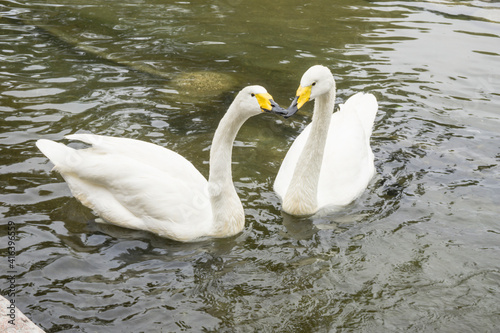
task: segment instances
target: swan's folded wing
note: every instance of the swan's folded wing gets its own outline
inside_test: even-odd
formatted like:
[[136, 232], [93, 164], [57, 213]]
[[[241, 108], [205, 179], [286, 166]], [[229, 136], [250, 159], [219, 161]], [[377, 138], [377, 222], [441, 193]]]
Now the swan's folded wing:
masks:
[[[373, 113], [373, 95], [363, 94], [357, 94], [352, 97], [341, 107], [341, 111], [333, 114], [330, 126], [320, 175], [318, 193], [318, 204], [320, 208], [331, 205], [346, 205], [356, 198], [363, 192], [374, 173], [373, 154], [369, 142], [376, 110]], [[368, 107], [368, 110], [360, 110], [359, 107]]]
[[139, 140], [90, 134], [74, 134], [65, 136], [67, 139], [81, 141], [91, 145], [95, 152], [99, 154], [108, 153], [114, 153], [123, 155], [172, 174], [188, 173], [192, 175], [199, 175], [200, 181], [206, 180], [193, 165], [181, 155], [171, 150], [154, 144]]
[[359, 92], [349, 98], [345, 103], [340, 105], [340, 112], [351, 113], [356, 113], [360, 120], [362, 124], [362, 128], [365, 134], [368, 138], [371, 136], [376, 115], [378, 108], [378, 104], [376, 99], [374, 95], [366, 93]]

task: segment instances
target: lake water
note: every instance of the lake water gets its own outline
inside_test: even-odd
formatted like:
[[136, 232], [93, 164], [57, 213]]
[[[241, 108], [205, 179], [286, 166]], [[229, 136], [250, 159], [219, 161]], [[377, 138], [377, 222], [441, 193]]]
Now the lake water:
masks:
[[[15, 302], [25, 314], [48, 332], [496, 332], [500, 326], [500, 7], [499, 1], [346, 1], [243, 1], [239, 0], [183, 1], [147, 0], [117, 1], [36, 0], [28, 1], [1, 0], [0, 17], [0, 213], [3, 219], [0, 234], [0, 288], [5, 296], [8, 292], [8, 221], [14, 222], [17, 230], [15, 265]], [[250, 119], [239, 132], [233, 153], [233, 177], [246, 212], [246, 227], [239, 236], [185, 245], [146, 233], [95, 223], [96, 216], [72, 197], [65, 183], [34, 145], [39, 137], [62, 141], [65, 134], [88, 132], [145, 140], [180, 152], [207, 176], [209, 148], [217, 124], [237, 91], [248, 84], [264, 85], [277, 101], [287, 107], [305, 70], [316, 63], [330, 67], [337, 82], [339, 104], [358, 91], [372, 92], [380, 103], [372, 140], [377, 174], [363, 195], [342, 211], [322, 217], [301, 219], [283, 216], [272, 183], [290, 143], [311, 120], [312, 104], [287, 121], [269, 114]]]

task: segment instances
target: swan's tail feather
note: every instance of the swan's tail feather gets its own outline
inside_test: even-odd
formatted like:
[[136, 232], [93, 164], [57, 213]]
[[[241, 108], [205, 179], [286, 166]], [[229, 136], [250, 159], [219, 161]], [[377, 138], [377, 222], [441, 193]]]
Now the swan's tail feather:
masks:
[[362, 123], [363, 128], [368, 137], [370, 137], [372, 133], [373, 126], [378, 108], [378, 104], [376, 99], [374, 95], [367, 93], [363, 93], [359, 92], [361, 93], [357, 93], [348, 99], [345, 104], [341, 105], [340, 106], [341, 111], [345, 110], [348, 112], [356, 112], [358, 116]]
[[43, 154], [55, 165], [54, 169], [61, 172], [81, 162], [81, 158], [74, 149], [60, 143], [45, 139], [41, 139], [36, 142], [36, 145]]

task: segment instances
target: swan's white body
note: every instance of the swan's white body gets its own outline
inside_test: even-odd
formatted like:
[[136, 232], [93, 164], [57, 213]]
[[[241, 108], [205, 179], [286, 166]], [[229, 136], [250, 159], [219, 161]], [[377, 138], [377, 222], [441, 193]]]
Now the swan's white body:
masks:
[[370, 146], [370, 138], [378, 106], [375, 97], [370, 94], [357, 93], [345, 102], [337, 113], [333, 113], [335, 98], [335, 83], [329, 70], [322, 66], [313, 66], [303, 76], [299, 90], [306, 86], [310, 95], [302, 98], [306, 101], [299, 101], [300, 107], [308, 100], [316, 99], [312, 121], [296, 139], [290, 148], [282, 163], [273, 187], [283, 201], [283, 210], [292, 215], [311, 215], [325, 209], [334, 209], [348, 204], [362, 194], [375, 172], [374, 163], [374, 156]]
[[180, 241], [193, 241], [205, 237], [227, 237], [238, 233], [244, 228], [244, 210], [232, 182], [231, 167], [232, 144], [240, 127], [251, 116], [261, 113], [266, 98], [271, 96], [261, 86], [251, 86], [242, 90], [235, 99], [222, 119], [215, 133], [210, 154], [210, 173], [208, 182], [190, 162], [180, 155], [170, 150], [144, 141], [88, 134], [76, 134], [67, 136], [68, 139], [83, 141], [93, 146], [86, 149], [76, 150], [59, 143], [42, 139], [37, 142], [37, 146], [55, 165], [55, 169], [63, 176], [74, 196], [86, 206], [92, 209], [107, 222], [127, 228], [150, 231], [164, 237]]

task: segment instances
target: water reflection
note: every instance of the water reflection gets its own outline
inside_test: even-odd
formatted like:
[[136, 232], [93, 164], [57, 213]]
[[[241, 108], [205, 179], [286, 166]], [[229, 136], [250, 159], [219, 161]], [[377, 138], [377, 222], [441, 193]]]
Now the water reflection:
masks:
[[[235, 0], [178, 2], [148, 1], [126, 3], [91, 1], [81, 4], [66, 0], [23, 3], [1, 0], [0, 73], [0, 183], [0, 211], [5, 221], [14, 221], [19, 231], [16, 304], [34, 321], [49, 332], [78, 331], [279, 331], [387, 331], [493, 331], [499, 326], [498, 309], [500, 270], [498, 263], [499, 164], [498, 145], [500, 78], [498, 74], [499, 6], [495, 1], [384, 1], [248, 2]], [[180, 244], [144, 233], [96, 224], [94, 215], [70, 196], [69, 189], [33, 145], [40, 136], [59, 141], [68, 133], [87, 132], [146, 140], [181, 152], [207, 176], [208, 150], [215, 127], [238, 89], [247, 84], [264, 84], [280, 104], [287, 105], [304, 70], [317, 62], [331, 68], [339, 87], [337, 103], [359, 91], [373, 92], [381, 103], [372, 140], [378, 172], [365, 194], [340, 213], [304, 220], [283, 216], [271, 183], [291, 142], [310, 120], [311, 108], [289, 120], [251, 119], [239, 133], [233, 155], [233, 177], [248, 220], [244, 232], [236, 237], [197, 244]], [[235, 83], [221, 93], [182, 100], [174, 80], [182, 74], [204, 71], [228, 74]], [[0, 247], [5, 249], [7, 231], [0, 231]]]

